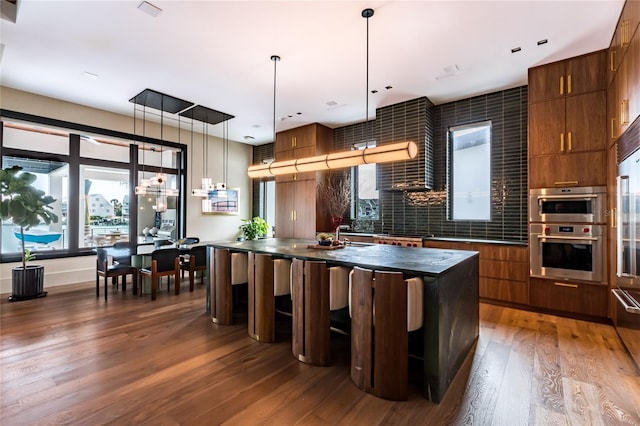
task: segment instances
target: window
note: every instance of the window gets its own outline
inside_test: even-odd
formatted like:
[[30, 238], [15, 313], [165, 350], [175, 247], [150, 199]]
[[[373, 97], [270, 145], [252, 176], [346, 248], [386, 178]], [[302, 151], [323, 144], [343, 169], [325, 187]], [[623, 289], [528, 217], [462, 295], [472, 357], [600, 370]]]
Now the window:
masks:
[[275, 180], [259, 181], [259, 216], [265, 219], [270, 228], [268, 231], [267, 236], [272, 236], [273, 228], [275, 224]]
[[491, 170], [490, 166], [491, 154], [491, 121], [486, 121], [467, 125], [451, 127], [449, 131], [450, 173], [449, 177], [450, 199], [450, 220], [488, 221], [491, 219], [490, 203], [491, 199]]
[[[3, 156], [2, 161], [2, 168], [17, 166], [22, 167], [22, 171], [31, 173], [36, 176], [36, 181], [32, 184], [35, 188], [40, 189], [57, 200], [52, 205], [53, 211], [58, 217], [58, 222], [47, 225], [43, 223], [25, 231], [25, 247], [33, 252], [49, 252], [68, 248], [69, 238], [67, 225], [68, 185], [69, 166], [65, 163], [55, 161], [30, 159], [10, 156]], [[20, 228], [15, 226], [11, 223], [3, 222], [1, 231], [2, 239], [1, 249], [3, 254], [14, 253], [20, 253]]]
[[81, 197], [79, 207], [80, 227], [79, 238], [80, 236], [79, 247], [91, 247], [109, 244], [118, 241], [128, 241], [129, 227], [129, 217], [128, 207], [129, 187], [129, 170], [116, 168], [80, 165], [80, 191]]
[[[376, 164], [365, 164], [352, 168], [352, 218], [358, 220], [379, 220], [379, 192], [376, 187], [376, 178], [377, 168]], [[356, 149], [363, 149], [368, 146], [370, 148], [376, 145], [371, 143], [367, 145], [363, 143], [356, 145]]]
[[[147, 227], [162, 228], [163, 235], [174, 239], [184, 232], [185, 224], [182, 219], [185, 207], [184, 196], [137, 196], [133, 192], [131, 170], [141, 178], [147, 178], [160, 171], [168, 174], [166, 188], [178, 189], [183, 180], [184, 144], [146, 138], [137, 164], [130, 165], [137, 147], [136, 136], [3, 110], [0, 144], [2, 168], [17, 165], [38, 177], [35, 185], [57, 200], [52, 206], [59, 219], [58, 223], [33, 227], [28, 243], [30, 249], [37, 252], [38, 260], [94, 253], [91, 248], [101, 245], [110, 245], [118, 241], [135, 240], [137, 231]], [[0, 262], [14, 262], [20, 259], [19, 240], [15, 236], [13, 223], [3, 223], [0, 232]]]

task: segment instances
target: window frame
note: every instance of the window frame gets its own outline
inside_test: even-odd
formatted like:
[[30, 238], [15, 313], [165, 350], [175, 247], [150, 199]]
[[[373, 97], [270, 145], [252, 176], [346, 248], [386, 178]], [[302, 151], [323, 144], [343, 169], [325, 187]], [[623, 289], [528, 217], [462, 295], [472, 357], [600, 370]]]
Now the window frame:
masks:
[[[447, 149], [448, 153], [447, 158], [447, 185], [448, 205], [447, 220], [454, 222], [481, 222], [486, 223], [492, 221], [493, 214], [491, 202], [492, 198], [492, 178], [493, 130], [492, 120], [481, 120], [463, 124], [449, 126], [447, 133]], [[487, 159], [488, 190], [487, 194], [488, 216], [468, 218], [455, 218], [454, 164], [455, 159], [454, 154], [454, 132], [483, 127], [488, 127], [488, 150]]]
[[[188, 152], [188, 146], [184, 144], [69, 122], [18, 112], [0, 109], [0, 159], [6, 156], [29, 159], [63, 162], [69, 164], [69, 197], [67, 209], [69, 236], [68, 249], [38, 252], [38, 259], [50, 259], [91, 255], [95, 255], [95, 247], [79, 247], [78, 241], [80, 229], [78, 213], [80, 192], [79, 179], [79, 170], [81, 165], [128, 169], [129, 173], [129, 187], [130, 211], [138, 211], [137, 197], [134, 190], [139, 172], [160, 172], [161, 167], [141, 164], [137, 147], [144, 144], [160, 145], [177, 149], [176, 168], [163, 168], [163, 172], [176, 175], [180, 194], [177, 198], [177, 219], [176, 228], [178, 235], [184, 235], [186, 230], [186, 181], [187, 171], [186, 160]], [[5, 147], [3, 142], [5, 122], [22, 122], [30, 125], [51, 127], [69, 133], [69, 155]], [[81, 135], [87, 134], [101, 135], [130, 141], [128, 162], [107, 160], [80, 156]], [[0, 253], [0, 263], [18, 262], [21, 258], [20, 253]], [[138, 233], [137, 220], [130, 220], [129, 238], [134, 241]]]

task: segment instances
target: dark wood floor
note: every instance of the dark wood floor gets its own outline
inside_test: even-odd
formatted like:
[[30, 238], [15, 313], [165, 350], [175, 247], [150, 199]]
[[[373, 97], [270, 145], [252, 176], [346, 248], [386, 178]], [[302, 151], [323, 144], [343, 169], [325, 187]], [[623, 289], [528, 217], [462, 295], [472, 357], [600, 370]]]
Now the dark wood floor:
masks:
[[10, 304], [4, 296], [0, 303], [1, 315], [0, 367], [1, 383], [0, 423], [4, 426], [30, 424], [163, 424], [207, 425], [224, 424], [379, 425], [402, 424], [544, 425], [549, 424], [592, 425], [640, 424], [640, 377], [611, 326], [481, 304], [480, 339], [440, 405], [421, 398], [418, 383], [412, 382], [409, 400], [401, 403], [382, 400], [360, 391], [349, 380], [349, 338], [338, 335], [332, 337], [334, 365], [330, 367], [311, 367], [298, 362], [290, 353], [290, 338], [283, 318], [276, 344], [257, 343], [247, 336], [246, 320], [239, 314], [237, 326], [215, 326], [204, 311], [204, 290], [201, 285], [191, 294], [185, 282], [178, 296], [161, 291], [156, 302], [111, 290], [108, 302], [96, 298], [93, 283], [50, 288], [48, 297]]

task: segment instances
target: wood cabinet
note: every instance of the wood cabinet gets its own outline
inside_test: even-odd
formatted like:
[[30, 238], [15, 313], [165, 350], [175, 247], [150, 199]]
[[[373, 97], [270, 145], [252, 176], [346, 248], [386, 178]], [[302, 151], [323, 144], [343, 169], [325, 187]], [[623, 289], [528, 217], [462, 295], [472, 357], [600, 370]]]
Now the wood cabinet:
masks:
[[540, 308], [563, 312], [603, 318], [607, 316], [607, 310], [609, 295], [608, 285], [560, 280], [552, 280], [530, 277], [531, 295], [531, 305]]
[[[333, 141], [332, 130], [317, 123], [311, 124], [277, 133], [274, 146], [274, 150], [276, 161], [282, 161], [308, 157], [324, 154], [331, 150]], [[304, 180], [315, 180], [317, 176], [315, 172], [306, 172], [304, 173], [299, 173], [276, 176], [276, 182], [284, 182]]]
[[529, 157], [529, 188], [544, 188], [570, 186], [598, 186], [606, 184], [606, 152], [605, 150], [574, 154], [570, 155]]
[[632, 43], [632, 39], [640, 22], [640, 1], [636, 0], [627, 0], [621, 13], [608, 50], [608, 72], [609, 76], [608, 80], [609, 84], [612, 82], [614, 74], [618, 71], [624, 57]]
[[[626, 56], [628, 67], [627, 82], [628, 80], [628, 95], [629, 101], [628, 106], [629, 122], [632, 123], [640, 116], [640, 30], [637, 29], [631, 43]], [[639, 0], [636, 7], [640, 9], [640, 0]], [[637, 15], [640, 15], [640, 10], [639, 10]]]
[[276, 236], [280, 238], [290, 237], [293, 238], [304, 238], [315, 239], [316, 233], [316, 224], [322, 222], [322, 217], [316, 217], [317, 211], [325, 211], [322, 209], [316, 209], [316, 201], [315, 180], [303, 180], [294, 182], [280, 182], [276, 183]]
[[485, 243], [439, 241], [425, 240], [422, 246], [435, 248], [478, 251], [480, 260], [479, 267], [479, 293], [481, 298], [524, 305], [529, 305], [529, 277], [528, 248], [524, 246], [501, 245]]
[[606, 185], [606, 172], [607, 120], [607, 94], [605, 90], [606, 74], [606, 49], [589, 54], [529, 69], [529, 188], [540, 188], [562, 186]]
[[[276, 236], [283, 238], [315, 238], [316, 231], [324, 231], [329, 229], [329, 218], [323, 203], [317, 200], [316, 182], [323, 174], [319, 172], [308, 172], [276, 176]], [[330, 150], [333, 142], [332, 130], [317, 123], [277, 133], [274, 149], [276, 161], [289, 160], [323, 154]]]
[[606, 49], [566, 60], [531, 68], [528, 73], [529, 91], [529, 103], [562, 98], [606, 89]]
[[609, 138], [611, 143], [624, 133], [629, 125], [640, 115], [640, 34], [638, 30], [640, 19], [640, 1], [634, 0], [627, 0], [622, 12], [609, 48], [609, 59], [608, 74], [609, 82], [607, 100], [607, 114], [609, 130]]
[[530, 155], [568, 154], [578, 152], [600, 150], [604, 148], [604, 144], [606, 116], [606, 91], [599, 91], [578, 96], [568, 97], [564, 99], [554, 100], [530, 104], [529, 111], [530, 126], [529, 131]]

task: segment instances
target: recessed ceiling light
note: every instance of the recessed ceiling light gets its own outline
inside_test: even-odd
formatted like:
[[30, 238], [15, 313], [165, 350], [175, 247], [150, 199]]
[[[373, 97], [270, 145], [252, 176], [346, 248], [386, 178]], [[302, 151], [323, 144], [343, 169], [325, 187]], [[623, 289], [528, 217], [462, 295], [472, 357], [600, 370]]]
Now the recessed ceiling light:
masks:
[[374, 89], [370, 91], [372, 92], [370, 93], [374, 94], [378, 92], [376, 89]]
[[258, 124], [255, 124], [251, 126], [254, 128], [259, 128], [262, 126]]
[[547, 39], [543, 39], [537, 42], [538, 47], [539, 46], [547, 43], [548, 41]]
[[326, 105], [330, 107], [335, 106], [336, 106], [339, 104], [335, 101], [330, 101], [326, 102]]
[[522, 50], [521, 47], [516, 47], [511, 49], [511, 53], [516, 53], [521, 51]]
[[247, 135], [245, 137], [244, 135], [244, 140], [249, 141], [256, 139], [253, 136]]
[[162, 11], [160, 8], [146, 1], [143, 1], [139, 4], [138, 9], [144, 12], [153, 17], [157, 17]]

